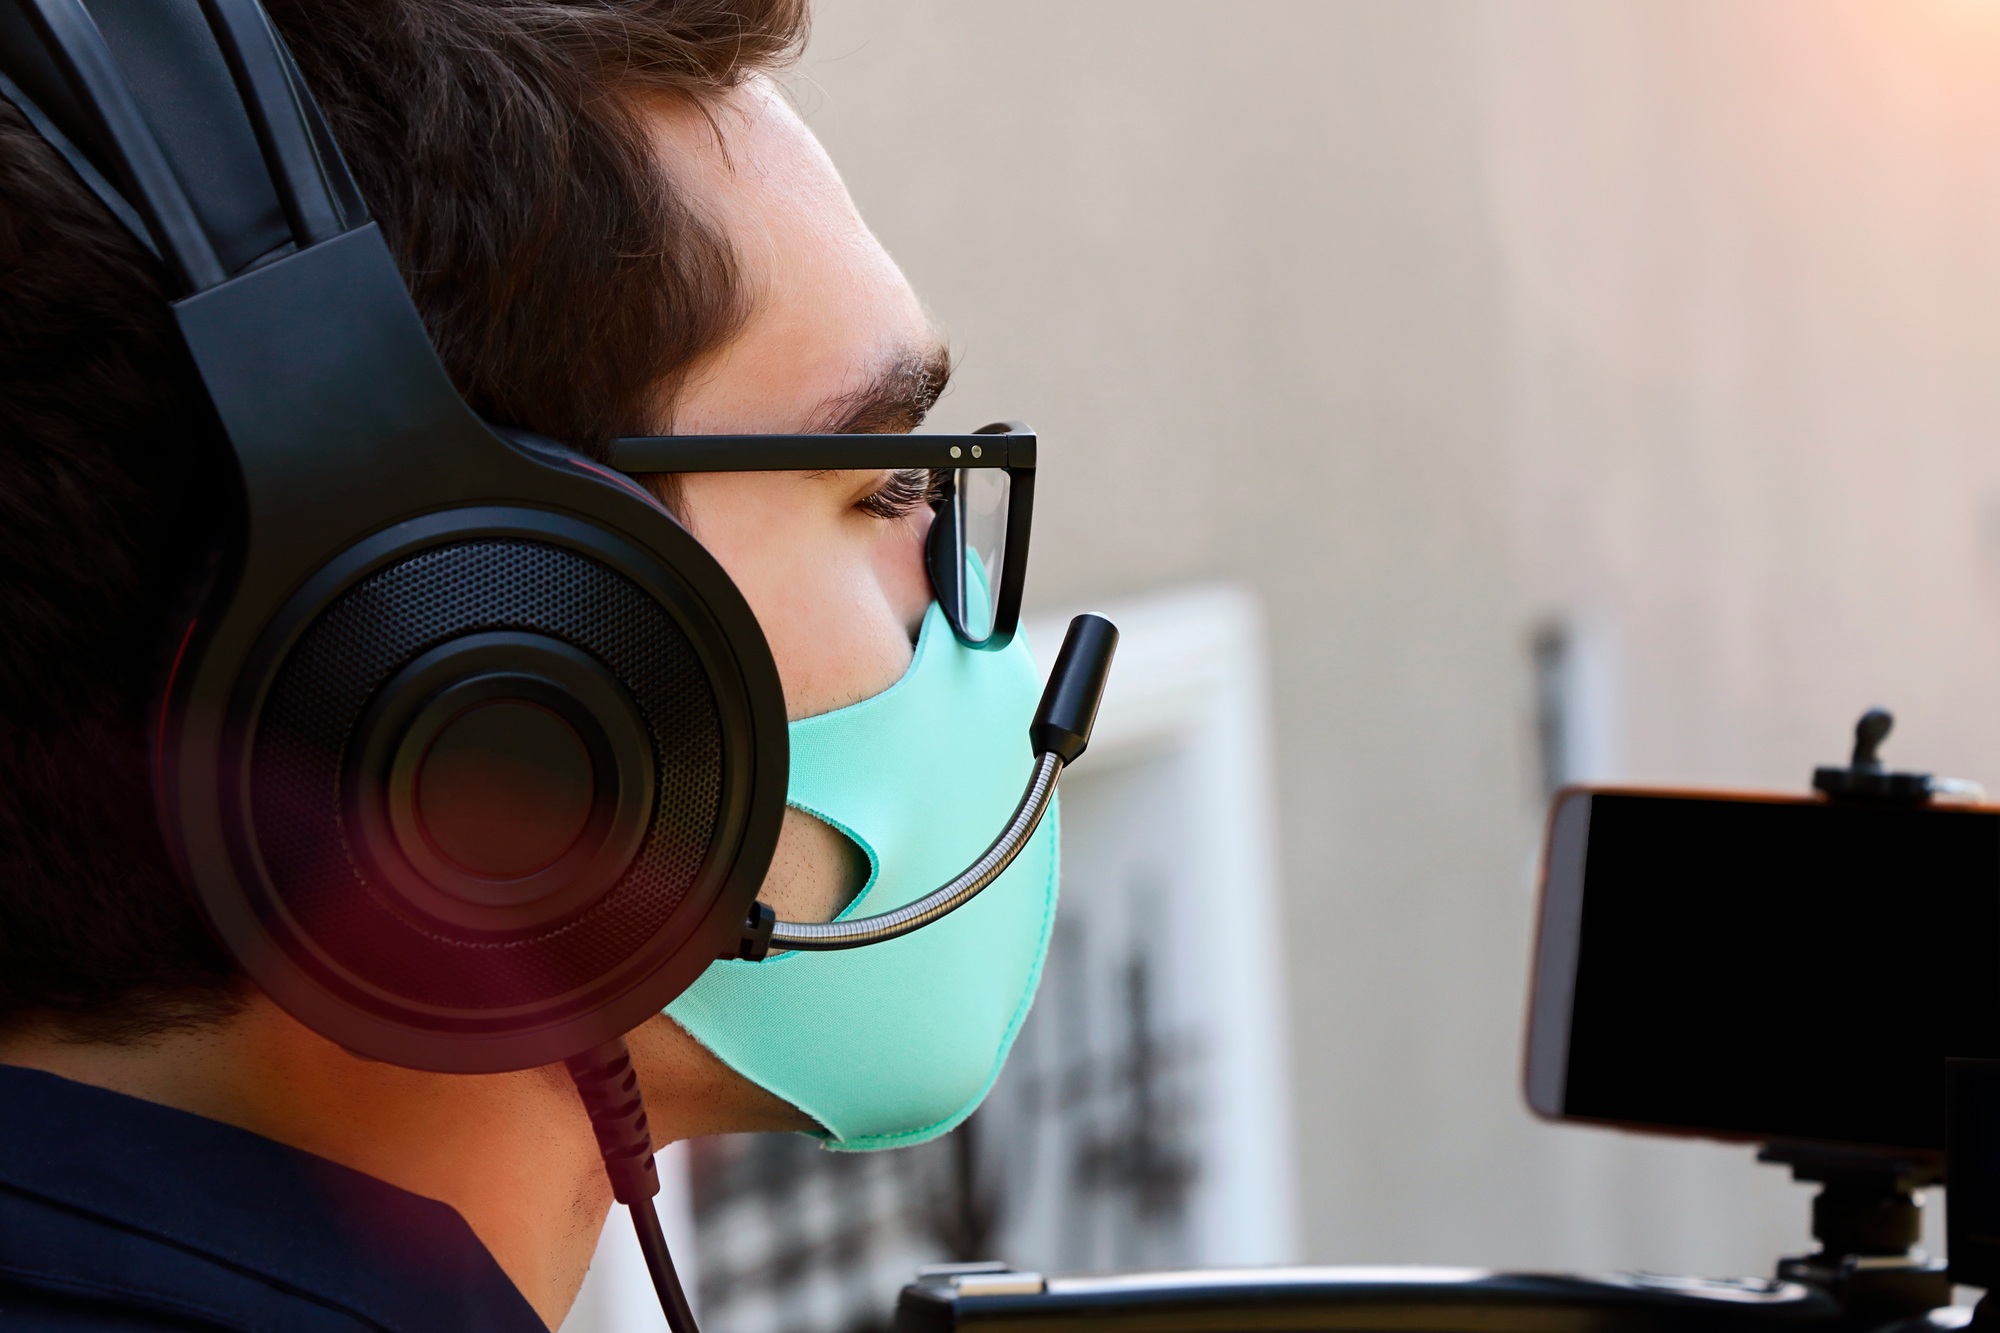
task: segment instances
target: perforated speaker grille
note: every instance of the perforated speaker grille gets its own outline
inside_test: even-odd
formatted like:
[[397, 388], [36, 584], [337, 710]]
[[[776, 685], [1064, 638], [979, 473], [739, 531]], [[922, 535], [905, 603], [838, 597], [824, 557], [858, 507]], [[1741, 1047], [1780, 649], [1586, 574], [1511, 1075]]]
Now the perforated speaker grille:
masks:
[[[346, 593], [318, 618], [284, 662], [261, 714], [253, 750], [252, 807], [258, 846], [283, 909], [339, 968], [400, 1000], [461, 1013], [548, 1004], [611, 972], [646, 946], [695, 885], [714, 839], [723, 780], [721, 719], [711, 684], [684, 630], [660, 603], [618, 572], [575, 552], [531, 541], [490, 539], [437, 547], [384, 568]], [[461, 931], [415, 911], [390, 890], [370, 883], [350, 844], [342, 808], [342, 765], [352, 732], [379, 687], [409, 660], [458, 636], [496, 630], [527, 630], [560, 639], [600, 660], [631, 692], [648, 724], [659, 763], [654, 820], [630, 868], [606, 895], [571, 919], [513, 937]]]

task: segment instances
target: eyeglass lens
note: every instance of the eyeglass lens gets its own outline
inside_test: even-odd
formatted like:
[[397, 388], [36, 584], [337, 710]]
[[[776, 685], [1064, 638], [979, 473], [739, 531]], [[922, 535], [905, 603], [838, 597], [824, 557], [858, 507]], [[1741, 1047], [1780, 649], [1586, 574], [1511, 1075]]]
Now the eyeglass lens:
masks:
[[964, 571], [960, 623], [964, 636], [975, 643], [991, 635], [1002, 574], [1011, 483], [1007, 471], [995, 468], [954, 470], [953, 503], [961, 564]]

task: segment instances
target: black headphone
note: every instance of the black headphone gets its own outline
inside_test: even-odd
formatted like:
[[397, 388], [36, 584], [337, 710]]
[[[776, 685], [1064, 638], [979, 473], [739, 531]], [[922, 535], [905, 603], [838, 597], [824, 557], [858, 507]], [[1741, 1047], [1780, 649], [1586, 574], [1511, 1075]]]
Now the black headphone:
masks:
[[1104, 620], [1078, 618], [1035, 723], [1036, 774], [1011, 824], [966, 874], [897, 914], [793, 928], [756, 903], [785, 809], [788, 749], [783, 693], [763, 632], [718, 562], [648, 493], [627, 478], [553, 442], [488, 426], [458, 396], [301, 76], [256, 0], [140, 0], [86, 10], [80, 0], [0, 0], [0, 92], [159, 259], [174, 287], [173, 314], [232, 451], [241, 517], [208, 593], [171, 655], [154, 757], [160, 821], [170, 851], [224, 943], [258, 986], [304, 1024], [365, 1057], [440, 1072], [501, 1072], [567, 1060], [585, 1095], [621, 1202], [641, 1202], [654, 1191], [643, 1110], [620, 1041], [721, 957], [761, 957], [765, 948], [851, 948], [922, 927], [985, 888], [1033, 833], [1064, 765], [1083, 751], [1117, 634]]
[[[180, 290], [172, 310], [232, 449], [242, 490], [242, 523], [219, 579], [174, 656], [157, 739], [156, 782], [166, 843], [226, 945], [260, 987], [307, 1025], [359, 1053], [405, 1066], [488, 1073], [554, 1062], [630, 1031], [737, 943], [775, 845], [787, 783], [786, 719], [774, 664], [752, 613], [714, 558], [637, 485], [557, 445], [499, 436], [466, 406], [445, 374], [391, 256], [256, 0], [102, 6], [104, 30], [76, 0], [27, 0], [7, 17], [33, 21], [47, 65], [9, 60], [22, 89], [39, 74], [52, 112], [66, 86], [78, 138], [89, 136]], [[153, 126], [196, 125], [204, 137], [175, 163]], [[148, 84], [179, 113], [146, 115], [136, 96]], [[126, 59], [153, 77], [126, 81]]]

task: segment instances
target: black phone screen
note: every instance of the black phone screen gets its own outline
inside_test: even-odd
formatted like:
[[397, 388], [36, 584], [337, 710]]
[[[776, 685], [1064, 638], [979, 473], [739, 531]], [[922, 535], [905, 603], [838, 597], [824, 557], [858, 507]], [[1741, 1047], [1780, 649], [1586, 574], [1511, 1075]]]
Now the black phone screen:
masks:
[[[1944, 1058], [2000, 1056], [2000, 813], [1976, 809], [1839, 806], [1820, 803], [1592, 793], [1581, 861], [1580, 915], [1574, 917], [1574, 968], [1559, 1111], [1558, 1115], [1754, 1138], [1786, 1137], [1925, 1148], [1945, 1146]], [[1554, 859], [1544, 911], [1559, 888]]]

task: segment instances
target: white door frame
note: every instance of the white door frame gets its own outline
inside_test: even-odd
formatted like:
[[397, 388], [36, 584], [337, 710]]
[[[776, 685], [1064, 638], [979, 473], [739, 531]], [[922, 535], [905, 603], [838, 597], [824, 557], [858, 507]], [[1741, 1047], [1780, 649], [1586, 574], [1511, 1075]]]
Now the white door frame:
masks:
[[[1185, 905], [1212, 923], [1204, 977], [1196, 978], [1213, 1041], [1201, 1092], [1205, 1111], [1199, 1148], [1205, 1185], [1194, 1218], [1193, 1252], [1204, 1265], [1290, 1263], [1297, 1255], [1289, 1054], [1283, 980], [1284, 944], [1276, 853], [1275, 805], [1261, 611], [1254, 595], [1240, 586], [1196, 586], [1087, 608], [1109, 617], [1121, 631], [1110, 682], [1080, 774], [1094, 761], [1172, 751], [1184, 757], [1195, 816], [1184, 831], [1193, 871], [1185, 881], [1201, 886], [1201, 902]], [[1028, 634], [1046, 673], [1070, 616], [1052, 614], [1029, 621]]]

